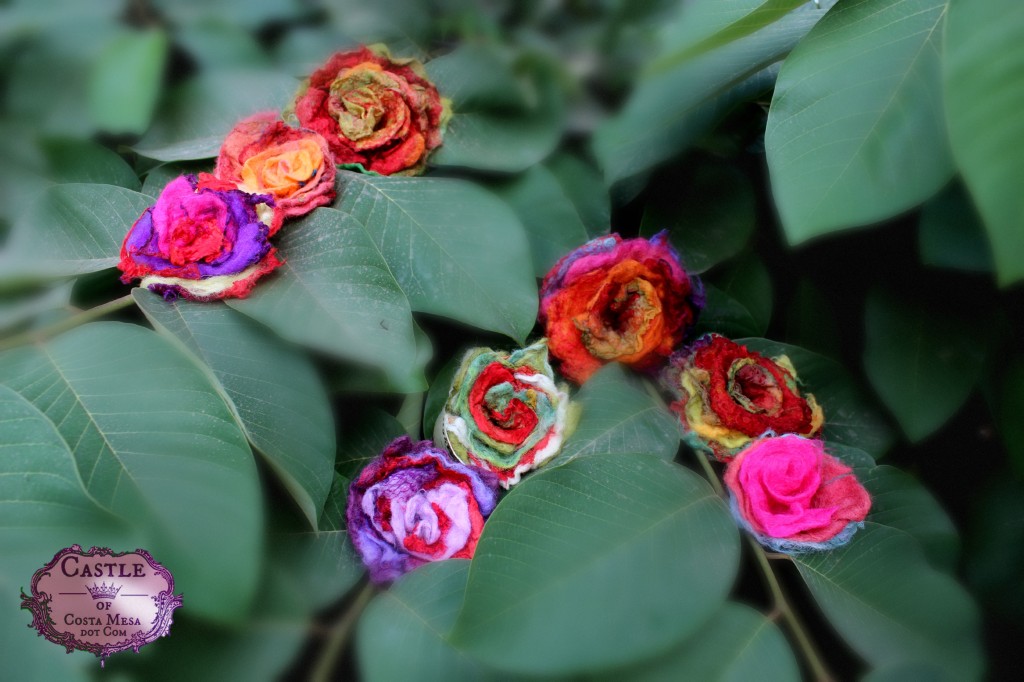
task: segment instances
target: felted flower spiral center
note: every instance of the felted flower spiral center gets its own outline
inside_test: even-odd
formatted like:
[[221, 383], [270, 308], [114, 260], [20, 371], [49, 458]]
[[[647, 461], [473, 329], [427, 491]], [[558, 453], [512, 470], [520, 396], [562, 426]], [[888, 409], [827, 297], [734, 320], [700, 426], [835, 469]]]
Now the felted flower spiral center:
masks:
[[734, 363], [730, 368], [727, 389], [730, 396], [748, 411], [763, 413], [772, 416], [778, 414], [782, 407], [783, 391], [776, 377], [766, 368], [758, 364], [755, 359], [745, 358]]
[[289, 148], [275, 147], [249, 157], [239, 170], [243, 188], [247, 191], [255, 193], [270, 193], [276, 198], [283, 198], [292, 196], [314, 179], [324, 164], [324, 154], [319, 144], [312, 140], [300, 140], [291, 144]]
[[328, 110], [338, 123], [341, 132], [351, 143], [354, 149], [363, 150], [379, 147], [395, 138], [407, 135], [410, 124], [410, 111], [403, 95], [403, 84], [394, 76], [384, 71], [380, 65], [370, 62], [358, 65], [342, 72], [331, 85]]

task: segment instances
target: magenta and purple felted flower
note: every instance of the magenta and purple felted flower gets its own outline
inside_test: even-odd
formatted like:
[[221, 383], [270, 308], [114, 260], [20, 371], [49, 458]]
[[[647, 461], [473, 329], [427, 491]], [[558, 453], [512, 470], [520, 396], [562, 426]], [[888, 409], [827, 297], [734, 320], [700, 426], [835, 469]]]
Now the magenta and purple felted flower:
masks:
[[351, 485], [347, 505], [347, 524], [349, 535], [375, 583], [386, 583], [427, 562], [453, 558], [472, 558], [486, 517], [493, 511], [497, 501], [497, 478], [489, 472], [462, 464], [429, 441], [414, 442], [406, 435], [391, 442], [377, 458], [367, 465]]
[[269, 227], [260, 220], [256, 209], [259, 204], [274, 205], [269, 195], [255, 195], [237, 190], [205, 185], [194, 176], [181, 176], [167, 185], [153, 206], [145, 210], [125, 237], [118, 266], [123, 272], [121, 280], [126, 283], [139, 278], [142, 285], [170, 299], [181, 296], [195, 301], [247, 296], [258, 279], [282, 264], [268, 238]]

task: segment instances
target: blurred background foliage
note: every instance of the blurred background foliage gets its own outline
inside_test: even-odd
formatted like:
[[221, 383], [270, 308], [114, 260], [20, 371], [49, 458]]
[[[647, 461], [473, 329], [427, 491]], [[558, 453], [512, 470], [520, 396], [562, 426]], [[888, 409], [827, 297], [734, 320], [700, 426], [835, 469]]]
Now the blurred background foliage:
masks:
[[[11, 335], [46, 327], [125, 293], [111, 273], [124, 229], [177, 173], [208, 167], [225, 134], [241, 116], [288, 103], [300, 79], [340, 47], [384, 41], [394, 54], [422, 58], [441, 92], [455, 101], [455, 114], [429, 176], [469, 179], [499, 198], [458, 195], [490, 222], [521, 222], [538, 277], [567, 250], [610, 229], [632, 236], [667, 229], [689, 267], [706, 281], [709, 304], [700, 329], [785, 343], [802, 377], [825, 401], [832, 441], [857, 448], [917, 476], [941, 502], [909, 522], [931, 559], [961, 577], [982, 609], [989, 675], [995, 680], [1020, 674], [1016, 646], [1024, 635], [1024, 367], [1021, 280], [1024, 276], [1024, 4], [1011, 0], [524, 0], [86, 0], [0, 1], [0, 139], [0, 330]], [[532, 322], [461, 319], [477, 328], [472, 333], [415, 302], [406, 345], [367, 369], [294, 352], [285, 371], [298, 395], [316, 394], [325, 382], [340, 441], [334, 478], [308, 484], [257, 472], [268, 499], [264, 519], [250, 514], [238, 589], [259, 594], [252, 607], [233, 614], [228, 595], [188, 595], [171, 637], [137, 656], [116, 656], [103, 674], [120, 678], [177, 679], [194, 670], [214, 680], [359, 669], [368, 679], [411, 679], [400, 655], [365, 635], [354, 650], [331, 651], [331, 641], [347, 635], [358, 567], [336, 561], [344, 541], [337, 501], [357, 469], [389, 438], [422, 422], [428, 437], [457, 350], [470, 342], [503, 344], [491, 331], [524, 340]], [[671, 661], [647, 662], [649, 674], [738, 675], [777, 660], [780, 680], [796, 670], [781, 635], [748, 607], [732, 603], [693, 639]], [[467, 578], [464, 564], [449, 562], [422, 570], [371, 605], [360, 627], [375, 633], [395, 623], [395, 612], [425, 614], [424, 630], [391, 635], [436, 657], [438, 668], [477, 680], [486, 672], [429, 639], [451, 629]], [[848, 649], [802, 596], [796, 596], [837, 672], [875, 665], [872, 679], [934, 673], [922, 660], [892, 663], [867, 653], [885, 644], [837, 625]], [[15, 645], [2, 656], [34, 679], [76, 679], [95, 666], [87, 655], [64, 656], [48, 644], [27, 653]], [[200, 311], [169, 321], [142, 298], [122, 319], [167, 329], [190, 325], [198, 355], [211, 352]], [[1, 577], [5, 644], [22, 624], [10, 616], [13, 592], [48, 555], [37, 553]], [[263, 348], [246, 317], [232, 318], [258, 358], [279, 357], [277, 348]], [[20, 390], [25, 353], [0, 362], [0, 380]], [[585, 388], [595, 405], [618, 400], [625, 383]], [[911, 557], [889, 569], [936, 581], [938, 573]], [[244, 413], [253, 390], [222, 379], [221, 388]], [[270, 444], [247, 432], [273, 471], [289, 471]], [[415, 393], [428, 387], [425, 418], [391, 393]], [[166, 365], [190, 372], [180, 347], [161, 341]], [[758, 653], [748, 661], [719, 643], [746, 637]], [[130, 345], [120, 334], [92, 329], [94, 347]], [[659, 423], [646, 423], [645, 452], [675, 445], [658, 437]], [[894, 474], [879, 474], [881, 489], [920, 496]], [[75, 208], [85, 204], [109, 230], [106, 242], [86, 243], [102, 232]], [[738, 596], [756, 602], [757, 585], [741, 577]], [[827, 575], [816, 559], [800, 563], [800, 574]], [[323, 343], [279, 330], [280, 335], [324, 352]], [[829, 618], [827, 589], [807, 583]], [[256, 303], [238, 310], [274, 327]], [[312, 485], [328, 507], [299, 499]], [[865, 535], [880, 546], [893, 540], [880, 530]], [[317, 420], [316, 401], [294, 412]], [[962, 532], [959, 553], [945, 513]], [[483, 660], [508, 668], [499, 653]], [[455, 641], [472, 641], [456, 627]]]

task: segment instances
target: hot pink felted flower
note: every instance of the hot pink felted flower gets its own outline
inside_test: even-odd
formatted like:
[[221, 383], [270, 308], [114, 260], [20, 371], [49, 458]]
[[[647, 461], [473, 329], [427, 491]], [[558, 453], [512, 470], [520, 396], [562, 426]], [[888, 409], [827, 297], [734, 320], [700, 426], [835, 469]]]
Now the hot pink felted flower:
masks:
[[791, 434], [756, 440], [740, 452], [727, 467], [724, 480], [731, 494], [732, 510], [740, 525], [752, 533], [762, 545], [779, 552], [792, 553], [831, 549], [845, 544], [862, 525], [871, 506], [870, 497], [853, 473], [852, 469], [827, 453], [823, 441]]
[[601, 365], [614, 361], [642, 370], [654, 369], [667, 358], [693, 325], [703, 304], [703, 293], [699, 280], [688, 275], [668, 239], [667, 233], [663, 232], [650, 239], [638, 238], [624, 240], [617, 234], [596, 238], [575, 249], [556, 263], [542, 281], [539, 319], [544, 326], [550, 353], [559, 361], [562, 374], [577, 384], [584, 383]]
[[270, 223], [270, 235], [276, 234], [284, 219], [304, 215], [317, 207], [329, 204], [335, 197], [334, 183], [336, 172], [333, 156], [325, 139], [318, 133], [311, 130], [293, 128], [278, 120], [275, 112], [262, 112], [240, 121], [226, 137], [217, 160], [215, 175], [248, 193], [271, 195], [274, 199], [274, 208]]
[[134, 279], [141, 279], [141, 285], [170, 299], [180, 296], [194, 300], [208, 300], [246, 296], [259, 278], [282, 264], [268, 238], [268, 227], [257, 216], [257, 205], [274, 203], [268, 195], [253, 195], [234, 189], [221, 189], [209, 186], [193, 176], [182, 176], [168, 183], [154, 205], [146, 209], [125, 237], [118, 266], [122, 271], [121, 281], [128, 283]]

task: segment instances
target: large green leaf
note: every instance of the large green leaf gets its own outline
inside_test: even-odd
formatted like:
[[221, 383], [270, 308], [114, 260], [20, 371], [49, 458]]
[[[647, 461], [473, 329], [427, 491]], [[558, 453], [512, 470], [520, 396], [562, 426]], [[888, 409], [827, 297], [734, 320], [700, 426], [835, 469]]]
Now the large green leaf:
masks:
[[982, 223], [962, 184], [956, 183], [925, 204], [922, 211], [919, 226], [919, 245], [922, 262], [927, 265], [950, 268], [972, 272], [993, 272], [993, 252]]
[[932, 311], [926, 307], [877, 293], [868, 297], [866, 312], [866, 344], [864, 360], [868, 377], [884, 403], [898, 420], [903, 430], [912, 441], [921, 440], [943, 425], [968, 398], [981, 373], [987, 344], [984, 333], [980, 334], [965, 320], [949, 315], [948, 309]]
[[783, 65], [769, 113], [765, 142], [774, 195], [788, 240], [794, 244], [827, 232], [887, 219], [924, 201], [947, 183], [953, 172], [941, 101], [940, 46], [947, 0], [851, 0], [837, 4], [797, 47]]
[[1024, 194], [1020, 190], [1020, 179], [1024, 174], [1024, 156], [1019, 143], [1024, 136], [1024, 121], [1018, 114], [1024, 107], [1024, 79], [1019, 78], [1024, 66], [1024, 45], [1020, 39], [1024, 26], [1024, 4], [1013, 0], [988, 0], [984, 2], [950, 0], [945, 40], [944, 64], [945, 103], [950, 140], [957, 163], [984, 220], [993, 249], [999, 282], [1005, 285], [1024, 278], [1024, 233], [1021, 229], [1021, 217], [1024, 213]]
[[937, 500], [911, 475], [889, 466], [879, 466], [866, 471], [858, 471], [857, 476], [870, 493], [872, 499], [871, 522], [892, 527], [907, 533], [917, 540], [932, 564], [948, 572], [955, 570], [959, 549], [959, 538], [954, 524]]
[[874, 667], [903, 661], [928, 660], [952, 673], [956, 679], [980, 679], [982, 663], [977, 609], [964, 589], [950, 577], [930, 567], [916, 543], [900, 531], [869, 523], [844, 547], [828, 552], [803, 555], [795, 558], [797, 568], [830, 623], [851, 646]]
[[772, 23], [800, 5], [806, 4], [807, 0], [696, 0], [692, 2], [681, 4], [677, 13], [660, 31], [662, 45], [661, 54], [652, 66], [653, 69], [664, 69], [699, 54], [744, 37]]
[[580, 218], [584, 224], [588, 234], [592, 238], [609, 233], [611, 216], [610, 197], [599, 172], [589, 164], [578, 158], [567, 153], [555, 155], [546, 165], [556, 177], [563, 191], [574, 205]]
[[646, 455], [610, 454], [598, 457], [580, 457], [563, 466], [543, 470], [520, 483], [504, 498], [487, 522], [472, 563], [463, 606], [450, 640], [473, 656], [499, 669], [536, 674], [562, 674], [598, 670], [652, 656], [697, 631], [722, 604], [734, 580], [739, 556], [738, 534], [724, 504], [701, 477], [672, 463]]
[[99, 129], [112, 133], [142, 134], [149, 127], [162, 83], [164, 66], [168, 52], [168, 36], [162, 29], [143, 31], [126, 31], [107, 43], [89, 73], [87, 95], [88, 113]]
[[360, 620], [356, 641], [357, 660], [362, 679], [368, 682], [392, 682], [396, 680], [415, 680], [445, 682], [464, 682], [498, 678], [462, 651], [451, 646], [446, 639], [458, 616], [469, 572], [469, 561], [451, 560], [425, 565], [403, 578], [390, 589], [377, 595]]
[[692, 143], [737, 104], [771, 88], [777, 72], [773, 65], [788, 54], [834, 2], [826, 0], [821, 10], [809, 5], [794, 11], [781, 20], [732, 43], [666, 70], [651, 73], [640, 81], [621, 111], [601, 125], [594, 135], [594, 150], [604, 169], [606, 182], [609, 186], [636, 175], [677, 154]]
[[445, 316], [477, 327], [506, 334], [522, 344], [534, 325], [538, 302], [528, 244], [522, 226], [509, 208], [494, 196], [469, 183], [452, 179], [379, 177], [339, 171], [338, 207], [362, 221], [415, 310]]
[[563, 120], [561, 96], [550, 68], [538, 61], [526, 60], [522, 82], [514, 69], [510, 59], [493, 48], [480, 45], [466, 45], [445, 56], [429, 61], [425, 67], [441, 95], [452, 99], [453, 114], [446, 130], [443, 145], [429, 158], [432, 164], [505, 172], [519, 172], [538, 164], [556, 148], [562, 134]]
[[87, 183], [115, 185], [139, 192], [141, 184], [133, 169], [117, 153], [95, 142], [68, 138], [56, 137], [41, 141], [39, 146], [46, 157], [49, 177], [59, 183]]
[[394, 416], [375, 408], [357, 416], [352, 425], [344, 430], [338, 449], [336, 468], [339, 473], [353, 480], [368, 462], [380, 455], [386, 445], [399, 436], [407, 435], [403, 426]]
[[207, 378], [184, 353], [158, 335], [140, 326], [116, 323], [94, 323], [76, 329], [42, 345], [11, 351], [0, 356], [0, 373], [6, 384], [26, 398], [53, 423], [72, 451], [86, 490], [99, 504], [124, 519], [141, 535], [140, 543], [175, 574], [176, 583], [188, 596], [191, 613], [228, 620], [245, 612], [259, 573], [262, 515], [257, 474], [250, 450], [228, 407]]
[[553, 173], [544, 166], [537, 165], [514, 179], [497, 187], [496, 191], [516, 212], [525, 228], [530, 242], [535, 274], [542, 278], [558, 260], [570, 251], [588, 240], [589, 236], [573, 204], [562, 189]]
[[241, 314], [224, 305], [178, 301], [170, 304], [151, 292], [135, 288], [133, 295], [137, 304], [157, 330], [180, 342], [205, 366], [209, 367], [226, 396], [250, 442], [261, 452], [314, 529], [333, 479], [335, 452], [335, 428], [327, 396], [315, 368], [305, 355]]
[[814, 394], [824, 411], [825, 421], [823, 432], [826, 439], [840, 444], [862, 449], [875, 458], [882, 457], [893, 443], [894, 435], [853, 379], [849, 372], [838, 362], [799, 347], [762, 339], [743, 338], [736, 341], [768, 357], [787, 355], [794, 364], [804, 391]]
[[581, 456], [597, 454], [634, 452], [652, 455], [668, 460], [674, 458], [679, 446], [680, 433], [675, 418], [666, 408], [662, 401], [643, 388], [639, 380], [630, 376], [621, 365], [612, 363], [606, 366], [592, 376], [573, 399], [581, 413], [576, 429], [566, 440], [561, 451], [550, 464], [562, 463]]
[[653, 201], [645, 208], [640, 231], [644, 236], [652, 236], [662, 230], [669, 230], [671, 241], [678, 251], [688, 272], [701, 273], [740, 252], [750, 238], [756, 225], [755, 196], [749, 179], [734, 166], [720, 162], [708, 162], [690, 166], [655, 186]]
[[422, 378], [415, 376], [413, 325], [409, 304], [384, 257], [364, 225], [350, 215], [328, 208], [320, 208], [301, 220], [291, 223], [283, 232], [278, 245], [285, 262], [272, 277], [258, 286], [248, 298], [229, 300], [232, 307], [272, 328], [283, 337], [342, 358], [384, 369], [395, 386], [422, 383]]
[[758, 258], [751, 254], [738, 260], [726, 269], [715, 274], [706, 285], [706, 306], [697, 321], [696, 333], [717, 332], [730, 337], [743, 336], [760, 336], [766, 331], [771, 321], [773, 304], [772, 283], [768, 270]]
[[171, 90], [167, 95], [165, 109], [159, 112], [152, 128], [133, 148], [143, 156], [163, 161], [202, 159], [216, 156], [226, 135], [239, 120], [263, 110], [280, 110], [286, 105], [298, 88], [298, 80], [275, 71], [235, 70], [203, 70], [196, 76]]
[[33, 572], [44, 564], [58, 549], [117, 530], [115, 519], [100, 508], [85, 490], [72, 453], [52, 422], [32, 404], [8, 387], [0, 384], [0, 513], [0, 540], [5, 549], [0, 561], [0, 575], [26, 584]]
[[798, 663], [785, 637], [775, 624], [750, 607], [729, 601], [701, 630], [668, 653], [650, 662], [601, 677], [609, 681], [627, 679], [638, 682], [674, 682], [684, 680], [749, 680], [786, 682], [801, 678]]
[[49, 277], [82, 274], [110, 268], [117, 264], [122, 241], [130, 228], [152, 201], [148, 196], [118, 186], [95, 184], [66, 184], [51, 187], [42, 192], [25, 215], [15, 224], [0, 266], [5, 277]]

